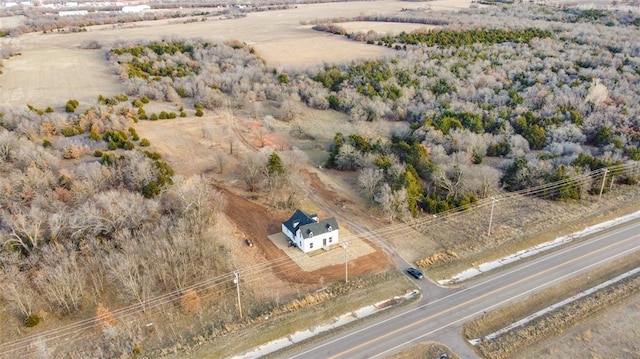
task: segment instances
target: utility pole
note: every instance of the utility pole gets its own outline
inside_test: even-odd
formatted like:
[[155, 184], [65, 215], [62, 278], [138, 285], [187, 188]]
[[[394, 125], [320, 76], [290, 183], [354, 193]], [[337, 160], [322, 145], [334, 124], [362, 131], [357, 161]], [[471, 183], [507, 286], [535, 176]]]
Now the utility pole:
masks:
[[345, 241], [343, 246], [344, 250], [345, 262], [345, 283], [348, 283], [348, 261], [347, 242]]
[[608, 172], [608, 170], [606, 167], [604, 170], [603, 180], [602, 182], [600, 191], [599, 196], [599, 200], [601, 199], [603, 192], [606, 180], [606, 176]]
[[611, 177], [609, 189], [609, 192], [611, 192], [613, 187], [615, 177], [613, 174]]
[[241, 321], [243, 319], [241, 303], [240, 298], [239, 276], [239, 275], [237, 271], [234, 271], [234, 284], [236, 284], [237, 292], [237, 296], [238, 308]]
[[491, 233], [492, 220], [493, 216], [495, 203], [497, 202], [497, 199], [495, 197], [491, 197], [492, 202], [491, 205], [490, 218], [488, 232], [488, 237], [490, 237]]

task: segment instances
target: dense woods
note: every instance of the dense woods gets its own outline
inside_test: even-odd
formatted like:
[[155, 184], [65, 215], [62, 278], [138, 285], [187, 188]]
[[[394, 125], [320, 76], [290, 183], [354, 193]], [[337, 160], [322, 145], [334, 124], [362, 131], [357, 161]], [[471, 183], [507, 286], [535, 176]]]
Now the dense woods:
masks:
[[[326, 165], [339, 170], [358, 172], [356, 185], [373, 210], [381, 210], [389, 221], [473, 206], [475, 202], [504, 191], [521, 191], [560, 181], [560, 185], [542, 195], [553, 200], [579, 199], [602, 190], [603, 169], [611, 168], [611, 183], [636, 184], [640, 173], [640, 75], [639, 18], [627, 12], [518, 5], [447, 13], [436, 19], [429, 13], [405, 11], [397, 21], [439, 25], [439, 30], [351, 36], [330, 22], [317, 24], [317, 29], [348, 35], [352, 39], [397, 49], [393, 56], [295, 71], [272, 69], [249, 46], [237, 40], [222, 42], [176, 39], [144, 43], [115, 43], [103, 48], [106, 60], [125, 85], [127, 93], [111, 97], [99, 96], [95, 104], [83, 104], [74, 99], [42, 109], [30, 106], [0, 109], [0, 257], [3, 305], [26, 326], [37, 325], [44, 310], [64, 318], [100, 304], [100, 326], [112, 322], [102, 302], [120, 305], [135, 303], [144, 309], [150, 299], [169, 293], [182, 297], [183, 309], [197, 307], [201, 299], [182, 288], [231, 271], [226, 247], [217, 230], [216, 216], [226, 203], [205, 177], [181, 178], [135, 129], [137, 121], [169, 120], [219, 110], [240, 109], [257, 102], [268, 104], [274, 111], [262, 121], [295, 121], [301, 104], [320, 110], [344, 112], [352, 123], [386, 121], [395, 124], [387, 137], [355, 130], [326, 139]], [[293, 206], [293, 198], [275, 198], [277, 189], [295, 193], [293, 164], [308, 161], [300, 150], [284, 154], [266, 148], [243, 158], [236, 174], [240, 184], [250, 192], [266, 191], [272, 206]], [[117, 344], [117, 337], [106, 330], [93, 347], [74, 349], [79, 357], [108, 357], [132, 355], [134, 348]], [[149, 100], [173, 103], [176, 111], [146, 112]], [[227, 159], [223, 153], [212, 160], [222, 173]], [[227, 315], [235, 309], [222, 304], [214, 309]], [[221, 318], [212, 332], [228, 324]], [[119, 335], [135, 336], [133, 331]]]
[[[422, 182], [409, 198], [407, 209], [414, 213], [418, 208], [432, 213], [467, 205], [500, 189], [519, 190], [574, 176], [606, 166], [640, 160], [637, 149], [640, 142], [640, 125], [636, 103], [640, 64], [634, 58], [638, 50], [632, 43], [638, 31], [634, 18], [623, 12], [563, 10], [543, 12], [539, 6], [523, 10], [502, 8], [504, 14], [526, 18], [539, 17], [534, 21], [522, 21], [516, 29], [481, 28], [481, 13], [489, 18], [497, 14], [496, 10], [471, 11], [465, 25], [474, 29], [460, 31], [455, 23], [464, 21], [462, 17], [442, 16], [452, 24], [435, 30], [384, 36], [368, 42], [394, 47], [400, 51], [393, 58], [343, 65], [330, 65], [306, 73], [325, 88], [326, 106], [349, 114], [353, 121], [400, 121], [409, 125], [387, 138], [335, 139], [328, 165], [341, 169], [362, 170], [362, 176], [373, 176], [370, 170], [386, 172], [390, 162], [417, 172]], [[555, 199], [577, 198], [591, 189], [586, 188], [581, 191], [562, 191]], [[370, 196], [394, 189], [379, 186], [378, 191], [364, 190]], [[618, 179], [624, 183], [637, 181], [637, 177], [624, 175]], [[564, 27], [564, 22], [589, 23], [589, 27], [579, 26]], [[605, 37], [595, 35], [603, 30], [613, 34]], [[409, 189], [395, 182], [395, 191]], [[593, 161], [603, 163], [601, 167], [586, 164]]]

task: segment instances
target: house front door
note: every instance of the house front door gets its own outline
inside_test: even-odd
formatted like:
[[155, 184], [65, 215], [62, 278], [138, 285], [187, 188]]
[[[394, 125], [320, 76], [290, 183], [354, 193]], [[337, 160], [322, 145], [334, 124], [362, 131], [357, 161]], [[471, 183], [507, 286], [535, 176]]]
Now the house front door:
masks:
[[327, 244], [327, 239], [325, 238], [323, 238], [323, 246], [324, 248]]

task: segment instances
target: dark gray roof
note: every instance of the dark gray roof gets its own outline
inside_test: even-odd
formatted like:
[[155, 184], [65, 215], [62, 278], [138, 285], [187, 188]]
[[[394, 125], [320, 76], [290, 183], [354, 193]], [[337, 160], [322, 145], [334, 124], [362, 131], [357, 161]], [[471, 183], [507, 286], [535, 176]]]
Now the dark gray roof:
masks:
[[311, 237], [313, 232], [313, 236], [339, 229], [336, 219], [332, 217], [319, 222], [316, 222], [300, 226], [302, 236], [306, 239], [307, 238]]
[[289, 220], [282, 223], [292, 233], [296, 233], [297, 229], [301, 229], [302, 238], [309, 238], [311, 234], [315, 235], [327, 232], [331, 230], [335, 230], [339, 229], [337, 221], [334, 217], [323, 220], [324, 221], [317, 222], [313, 219], [317, 215], [308, 215], [304, 212], [298, 209]]
[[289, 220], [282, 223], [291, 233], [295, 233], [299, 227], [304, 225], [316, 223], [314, 219], [315, 215], [308, 215], [302, 211], [298, 209], [292, 216]]

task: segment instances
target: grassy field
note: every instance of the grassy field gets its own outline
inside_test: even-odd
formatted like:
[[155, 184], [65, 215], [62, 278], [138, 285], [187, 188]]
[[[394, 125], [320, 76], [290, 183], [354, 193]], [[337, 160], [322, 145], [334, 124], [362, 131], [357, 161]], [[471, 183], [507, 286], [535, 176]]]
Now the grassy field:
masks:
[[[640, 287], [640, 278], [636, 277], [615, 284], [534, 320], [524, 326], [513, 330], [491, 341], [484, 342], [475, 348], [485, 358], [510, 358], [520, 350], [537, 344], [570, 328], [586, 318], [593, 316], [611, 306], [638, 295]], [[483, 337], [500, 329], [512, 323], [562, 300], [572, 296], [625, 272], [637, 267], [640, 263], [640, 253], [635, 253], [593, 270], [586, 274], [555, 287], [534, 294], [524, 300], [487, 314], [466, 324], [463, 329], [463, 335], [468, 339], [474, 339]], [[598, 352], [600, 348], [591, 348], [591, 352]], [[628, 336], [627, 333], [619, 332], [620, 336]]]
[[[87, 27], [88, 32], [70, 33], [30, 33], [14, 39], [13, 44], [24, 55], [4, 61], [4, 75], [0, 77], [0, 95], [5, 105], [23, 106], [26, 102], [39, 106], [63, 106], [67, 100], [74, 98], [82, 102], [93, 102], [99, 94], [110, 96], [123, 91], [114, 77], [109, 76], [110, 71], [100, 51], [79, 49], [84, 42], [95, 40], [105, 45], [118, 41], [130, 42], [158, 40], [166, 38], [175, 38], [177, 33], [182, 38], [201, 38], [207, 40], [221, 40], [238, 39], [252, 46], [268, 65], [277, 68], [291, 68], [302, 69], [326, 63], [349, 61], [364, 58], [374, 58], [394, 53], [392, 49], [351, 41], [343, 37], [313, 30], [310, 25], [301, 25], [301, 22], [327, 18], [396, 13], [403, 8], [425, 8], [424, 2], [375, 1], [375, 7], [368, 2], [344, 2], [325, 4], [297, 5], [295, 9], [249, 13], [246, 17], [237, 19], [215, 19], [186, 23], [169, 20], [148, 21], [129, 24]], [[440, 1], [429, 2], [429, 9], [459, 9], [469, 7], [470, 0]], [[370, 24], [361, 29], [374, 29], [381, 26], [402, 27], [407, 25], [392, 25]]]
[[432, 264], [424, 267], [428, 276], [435, 280], [444, 279], [478, 264], [497, 259], [509, 254], [579, 231], [589, 226], [640, 210], [640, 188], [636, 186], [628, 186], [603, 196], [602, 200], [598, 201], [597, 196], [574, 202], [555, 202], [529, 197], [520, 197], [496, 204], [492, 226], [491, 236], [488, 235], [488, 227], [490, 206], [478, 207], [443, 220], [433, 219], [409, 228], [399, 229], [388, 236], [405, 260], [413, 262], [447, 251], [455, 253], [455, 258], [447, 257], [448, 260], [437, 260]]
[[293, 332], [313, 327], [321, 320], [326, 321], [333, 317], [341, 315], [371, 304], [391, 298], [397, 295], [403, 295], [416, 287], [407, 277], [397, 270], [391, 270], [372, 276], [367, 276], [351, 281], [349, 285], [350, 289], [348, 294], [339, 296], [334, 299], [311, 306], [283, 315], [258, 321], [247, 327], [224, 336], [211, 339], [204, 344], [197, 347], [183, 347], [173, 355], [167, 357], [172, 358], [182, 358], [186, 352], [192, 358], [226, 357], [244, 352], [264, 343], [292, 334]]

